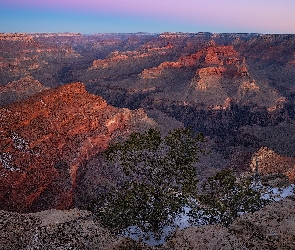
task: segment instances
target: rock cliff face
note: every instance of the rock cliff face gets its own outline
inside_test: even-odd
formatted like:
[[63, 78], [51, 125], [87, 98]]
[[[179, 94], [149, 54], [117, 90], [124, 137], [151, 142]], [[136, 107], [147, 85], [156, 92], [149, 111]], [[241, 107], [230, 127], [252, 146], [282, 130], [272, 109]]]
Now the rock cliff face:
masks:
[[65, 209], [73, 206], [73, 195], [76, 185], [76, 178], [79, 167], [93, 156], [107, 147], [110, 141], [119, 136], [127, 135], [138, 126], [142, 128], [154, 125], [153, 121], [149, 119], [143, 110], [131, 111], [127, 109], [118, 109], [109, 105], [100, 97], [87, 93], [83, 84], [79, 83], [74, 83], [54, 89], [46, 90], [27, 99], [0, 109], [0, 131], [1, 135], [0, 148], [0, 179], [1, 187], [0, 200], [1, 208], [13, 211], [33, 211], [51, 208]]
[[287, 175], [292, 182], [294, 182], [295, 180], [295, 157], [286, 157], [280, 155], [276, 153], [272, 150], [266, 147], [262, 147], [252, 156], [251, 167], [254, 172], [256, 165], [256, 161], [257, 161], [259, 173], [263, 175], [270, 174], [279, 174], [279, 173]]
[[48, 87], [43, 86], [39, 81], [30, 76], [27, 76], [19, 80], [11, 82], [3, 86], [0, 86], [0, 106], [2, 106], [10, 104], [16, 101], [18, 101], [26, 98], [38, 92], [40, 92], [46, 89], [48, 89]]
[[92, 70], [100, 68], [108, 68], [113, 67], [118, 64], [123, 63], [127, 61], [130, 63], [132, 60], [143, 59], [145, 58], [156, 59], [152, 57], [157, 57], [161, 56], [166, 55], [173, 52], [173, 50], [174, 46], [167, 44], [169, 45], [161, 47], [155, 48], [145, 48], [141, 50], [143, 51], [130, 51], [122, 52], [116, 51], [112, 52], [104, 59], [100, 59], [93, 61], [93, 66], [89, 69]]
[[[270, 88], [266, 83], [261, 82], [257, 82], [250, 76], [246, 59], [232, 46], [218, 46], [214, 44], [210, 44], [205, 48], [200, 50], [193, 54], [180, 57], [176, 62], [162, 62], [159, 66], [148, 69], [144, 69], [139, 76], [142, 79], [134, 86], [137, 90], [144, 86], [153, 82], [154, 86], [150, 85], [150, 90], [157, 91], [157, 98], [162, 97], [162, 99], [166, 99], [178, 101], [185, 101], [189, 103], [202, 104], [206, 106], [225, 108], [228, 99], [235, 100], [241, 105], [247, 105], [253, 103], [270, 108], [275, 107], [278, 102], [284, 103], [284, 98], [277, 92]], [[174, 84], [168, 83], [168, 81], [176, 83]]]

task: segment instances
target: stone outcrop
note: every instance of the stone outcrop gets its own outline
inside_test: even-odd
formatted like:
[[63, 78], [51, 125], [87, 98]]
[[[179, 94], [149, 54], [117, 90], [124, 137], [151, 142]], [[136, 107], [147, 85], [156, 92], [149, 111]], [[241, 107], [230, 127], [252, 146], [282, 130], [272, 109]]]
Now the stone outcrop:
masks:
[[257, 152], [253, 154], [251, 161], [251, 167], [252, 171], [254, 171], [256, 166], [256, 161], [258, 165], [258, 170], [261, 175], [274, 174], [286, 174], [293, 183], [295, 180], [295, 157], [290, 157], [282, 156], [276, 153], [272, 150], [266, 147], [261, 147]]
[[[200, 101], [207, 105], [223, 105], [228, 98], [236, 100], [242, 104], [246, 101], [251, 101], [257, 94], [256, 92], [260, 90], [253, 79], [251, 78], [247, 68], [247, 64], [245, 58], [240, 55], [232, 46], [219, 46], [213, 45], [202, 52], [203, 54], [198, 68], [195, 73], [195, 75], [192, 79], [190, 85], [192, 92], [188, 98], [192, 98]], [[256, 91], [254, 95], [251, 92]]]
[[131, 249], [170, 250], [174, 249], [180, 250], [197, 249], [201, 250], [210, 249], [226, 249], [230, 250], [241, 249], [295, 249], [295, 205], [294, 198], [288, 198], [277, 202], [271, 203], [260, 210], [252, 213], [242, 215], [237, 219], [227, 228], [220, 225], [193, 226], [178, 231], [165, 243], [161, 246], [155, 247], [150, 247], [140, 242], [136, 242], [127, 238], [121, 238], [113, 236], [108, 230], [104, 229], [89, 211], [75, 209], [62, 211], [58, 210], [48, 210], [36, 213], [22, 214], [0, 210], [0, 248], [4, 250], [17, 249], [82, 249], [100, 249], [104, 250], [115, 249]]
[[49, 88], [43, 85], [37, 80], [36, 80], [31, 76], [27, 76], [19, 80], [11, 82], [3, 86], [0, 86], [0, 106], [2, 106], [10, 104], [16, 101], [22, 100], [34, 94], [42, 91]]
[[204, 48], [192, 54], [179, 57], [177, 61], [165, 61], [155, 67], [145, 69], [139, 74], [138, 89], [142, 85], [152, 83], [157, 87], [156, 92], [165, 92], [165, 97], [170, 94], [169, 99], [176, 99], [193, 103], [202, 103], [207, 106], [223, 106], [227, 99], [237, 100], [240, 105], [248, 105], [253, 103], [270, 108], [275, 107], [279, 100], [283, 100], [279, 93], [271, 90], [267, 83], [257, 82], [250, 76], [246, 59], [232, 46], [222, 46], [211, 43]]
[[179, 68], [192, 67], [192, 68], [208, 66], [208, 67], [221, 66], [231, 66], [232, 68], [236, 67], [236, 72], [233, 73], [237, 76], [238, 75], [248, 76], [249, 74], [246, 67], [245, 58], [241, 58], [238, 52], [231, 46], [218, 46], [214, 45], [198, 51], [193, 54], [185, 56], [181, 56], [176, 62], [163, 62], [156, 68], [160, 69]]
[[135, 241], [129, 238], [118, 237], [108, 230], [102, 227], [93, 214], [89, 211], [76, 209], [66, 210], [58, 210], [52, 209], [34, 213], [22, 214], [0, 210], [0, 249], [5, 250], [18, 249], [16, 250], [39, 249], [44, 249], [53, 250], [57, 249], [64, 250], [75, 249], [84, 250], [88, 249], [107, 250], [120, 250], [139, 249], [143, 250], [154, 249], [142, 243]]
[[165, 243], [161, 249], [175, 249], [179, 250], [194, 249], [233, 249], [294, 249], [295, 247], [295, 209], [295, 202], [291, 199], [286, 199], [281, 201], [273, 203], [254, 213], [245, 214], [233, 222], [233, 223], [229, 228], [225, 228], [219, 225], [212, 225], [196, 227], [191, 227], [178, 231], [169, 241]]
[[143, 51], [128, 51], [124, 52], [116, 51], [110, 53], [107, 57], [108, 58], [102, 59], [94, 60], [91, 67], [88, 69], [91, 70], [102, 68], [109, 68], [117, 65], [118, 64], [123, 63], [127, 61], [133, 61], [143, 59], [151, 59], [156, 56], [162, 56], [171, 53], [171, 50], [175, 47], [173, 46], [168, 44], [167, 46], [152, 48], [145, 48], [141, 50]]
[[108, 250], [115, 249], [116, 246], [120, 245], [119, 239], [114, 237], [109, 231], [101, 227], [90, 212], [83, 210], [74, 209], [65, 211], [55, 210], [48, 210], [33, 214], [21, 214], [3, 211], [0, 210], [0, 249], [7, 250], [16, 249], [20, 250], [31, 249], [82, 249], [103, 249]]
[[154, 121], [148, 118], [146, 114], [142, 109], [131, 111], [127, 109], [118, 109], [109, 105], [101, 97], [90, 94], [86, 91], [84, 85], [80, 83], [73, 83], [54, 89], [46, 90], [27, 99], [13, 104], [0, 109], [0, 182], [1, 188], [0, 199], [1, 209], [16, 211], [37, 211], [49, 208], [67, 209], [73, 205], [73, 193], [75, 189], [77, 170], [92, 157], [106, 148], [111, 140], [115, 140], [118, 136], [123, 137], [135, 130], [144, 129], [155, 125]]

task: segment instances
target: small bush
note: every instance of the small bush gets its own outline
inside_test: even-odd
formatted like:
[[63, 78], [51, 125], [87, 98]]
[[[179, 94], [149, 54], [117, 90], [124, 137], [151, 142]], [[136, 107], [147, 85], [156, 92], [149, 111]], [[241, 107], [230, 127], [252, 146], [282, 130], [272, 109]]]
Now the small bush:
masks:
[[209, 178], [202, 186], [201, 195], [199, 195], [196, 203], [192, 204], [192, 208], [190, 214], [193, 219], [192, 224], [211, 224], [220, 223], [224, 226], [229, 226], [233, 221], [236, 218], [241, 214], [247, 212], [253, 212], [258, 210], [270, 202], [269, 201], [261, 198], [261, 193], [253, 189], [251, 185], [251, 180], [242, 181], [238, 181], [231, 171], [227, 170], [222, 170], [214, 176]]

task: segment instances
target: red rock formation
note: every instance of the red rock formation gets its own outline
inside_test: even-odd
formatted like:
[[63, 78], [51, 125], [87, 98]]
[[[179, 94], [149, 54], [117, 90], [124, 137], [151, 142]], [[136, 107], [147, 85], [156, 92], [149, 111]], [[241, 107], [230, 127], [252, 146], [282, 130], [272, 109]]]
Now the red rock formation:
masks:
[[143, 110], [131, 111], [127, 109], [118, 109], [108, 105], [101, 97], [87, 93], [83, 84], [79, 83], [73, 83], [36, 94], [30, 98], [0, 109], [0, 184], [1, 188], [0, 197], [1, 209], [16, 211], [34, 211], [49, 208], [67, 209], [71, 207], [73, 202], [73, 190], [76, 184], [76, 173], [80, 165], [99, 152], [105, 149], [110, 141], [119, 135], [126, 134], [141, 123], [150, 122]]
[[233, 46], [216, 46], [214, 45], [202, 50], [198, 51], [194, 54], [180, 57], [176, 62], [163, 62], [158, 66], [150, 69], [146, 69], [142, 72], [141, 77], [144, 78], [155, 78], [155, 76], [160, 76], [164, 69], [187, 68], [187, 67], [194, 68], [198, 68], [196, 73], [196, 77], [199, 77], [199, 72], [200, 70], [205, 73], [206, 76], [211, 75], [216, 75], [220, 76], [223, 74], [228, 74], [234, 77], [241, 76], [249, 76], [244, 58], [241, 58], [236, 50], [234, 50]]
[[292, 182], [294, 183], [295, 179], [295, 157], [288, 157], [282, 156], [276, 153], [270, 149], [266, 147], [262, 147], [262, 148], [252, 156], [251, 163], [250, 165], [252, 170], [255, 171], [256, 164], [256, 160], [257, 160], [259, 173], [263, 175], [268, 174], [279, 173], [287, 175]]
[[215, 75], [220, 77], [223, 75], [228, 75], [232, 77], [249, 76], [246, 65], [245, 58], [242, 58], [236, 50], [234, 50], [233, 46], [214, 46], [202, 51], [202, 58], [204, 58], [204, 63], [201, 64], [202, 68], [197, 71], [196, 74], [201, 77], [203, 76], [198, 73], [200, 72], [205, 73], [204, 76]]
[[115, 51], [110, 53], [107, 58], [103, 59], [98, 59], [93, 61], [93, 65], [88, 69], [91, 70], [101, 68], [109, 68], [122, 62], [130, 60], [136, 60], [144, 58], [147, 58], [155, 56], [164, 55], [170, 52], [171, 54], [171, 50], [175, 47], [169, 44], [167, 46], [154, 48], [148, 48], [144, 51], [146, 52], [133, 51], [129, 51], [123, 52]]
[[0, 106], [6, 105], [12, 103], [12, 102], [24, 99], [36, 93], [44, 90], [49, 88], [43, 85], [37, 80], [30, 76], [27, 76], [19, 80], [11, 82], [3, 86], [0, 86]]

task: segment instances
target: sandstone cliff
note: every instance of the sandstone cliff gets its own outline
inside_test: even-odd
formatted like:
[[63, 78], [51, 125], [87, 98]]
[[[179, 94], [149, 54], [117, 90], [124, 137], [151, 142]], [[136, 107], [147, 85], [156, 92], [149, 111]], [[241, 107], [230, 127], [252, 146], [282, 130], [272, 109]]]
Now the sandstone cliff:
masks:
[[261, 175], [274, 174], [286, 174], [293, 183], [295, 180], [295, 157], [286, 157], [280, 155], [276, 153], [272, 150], [266, 147], [262, 147], [254, 154], [253, 155], [251, 161], [251, 165], [252, 171], [254, 171], [257, 161], [258, 166], [258, 170]]
[[110, 141], [120, 136], [128, 135], [133, 130], [144, 129], [155, 125], [154, 121], [148, 118], [143, 110], [118, 109], [109, 105], [101, 97], [90, 94], [86, 91], [84, 85], [80, 83], [74, 83], [54, 89], [46, 90], [27, 99], [0, 109], [0, 133], [1, 137], [0, 144], [0, 181], [1, 187], [0, 200], [1, 208], [13, 211], [36, 211], [51, 208], [65, 209], [73, 206], [73, 195], [76, 185], [77, 170], [93, 156], [102, 151], [107, 147]]

